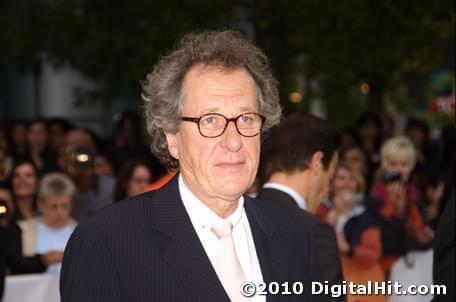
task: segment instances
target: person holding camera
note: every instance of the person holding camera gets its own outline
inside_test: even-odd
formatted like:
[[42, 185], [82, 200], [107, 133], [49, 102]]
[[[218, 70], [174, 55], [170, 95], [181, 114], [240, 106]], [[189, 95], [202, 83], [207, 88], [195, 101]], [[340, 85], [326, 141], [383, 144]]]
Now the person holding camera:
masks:
[[[369, 284], [369, 282], [381, 282], [385, 281], [385, 275], [380, 263], [382, 251], [381, 240], [381, 233], [378, 220], [375, 213], [365, 205], [365, 199], [363, 195], [365, 182], [363, 176], [358, 171], [348, 164], [344, 162], [339, 162], [334, 175], [331, 181], [329, 200], [330, 200], [329, 206], [321, 204], [318, 215], [334, 228], [336, 234], [344, 280], [348, 282], [352, 282], [356, 284]], [[361, 301], [359, 295], [354, 295], [348, 292], [347, 297], [347, 302], [387, 302], [386, 296], [376, 295], [369, 295], [363, 296]]]
[[75, 193], [73, 199], [73, 206], [71, 216], [79, 222], [83, 221], [96, 211], [112, 203], [113, 201], [113, 194], [116, 182], [114, 178], [106, 176], [97, 175], [95, 172], [95, 167], [94, 163], [97, 152], [95, 140], [90, 132], [81, 128], [77, 128], [69, 131], [66, 135], [62, 147], [60, 148], [58, 161], [61, 171], [68, 175], [76, 186]]
[[424, 216], [418, 203], [420, 196], [420, 192], [416, 185], [410, 181], [410, 176], [416, 163], [416, 151], [411, 141], [402, 135], [386, 140], [381, 147], [381, 164], [377, 181], [374, 183], [371, 194], [380, 219], [382, 235], [383, 256], [381, 261], [383, 269], [388, 272], [399, 257], [414, 249], [423, 249], [429, 247], [433, 237], [433, 233], [431, 228], [425, 224]]

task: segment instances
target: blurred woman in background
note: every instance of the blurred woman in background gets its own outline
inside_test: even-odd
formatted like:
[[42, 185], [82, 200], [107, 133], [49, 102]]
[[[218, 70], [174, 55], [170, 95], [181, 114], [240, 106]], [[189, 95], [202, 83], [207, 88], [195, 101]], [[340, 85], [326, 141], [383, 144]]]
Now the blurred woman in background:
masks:
[[118, 180], [114, 195], [114, 200], [117, 201], [124, 199], [128, 197], [134, 196], [144, 192], [145, 188], [151, 183], [153, 179], [153, 175], [151, 170], [145, 161], [135, 161], [127, 162], [121, 169], [118, 176]]
[[36, 197], [39, 179], [37, 170], [33, 162], [28, 160], [24, 160], [16, 164], [12, 171], [11, 177], [11, 181], [15, 211], [14, 216], [14, 220], [19, 220], [31, 218], [37, 215]]
[[364, 180], [360, 174], [345, 163], [342, 162], [337, 165], [336, 171], [331, 183], [330, 192], [330, 199], [332, 204], [324, 218], [327, 222], [335, 228], [336, 234], [341, 234], [345, 225], [349, 218], [359, 212], [363, 208], [361, 204], [363, 200]]
[[48, 129], [48, 135], [49, 147], [53, 153], [57, 154], [63, 145], [65, 134], [70, 130], [74, 128], [72, 124], [68, 120], [61, 118], [52, 118], [47, 121]]
[[27, 154], [27, 122], [23, 121], [16, 121], [11, 124], [10, 128], [10, 132], [12, 143], [12, 153], [15, 159], [18, 160], [26, 158]]
[[379, 215], [381, 225], [383, 250], [382, 265], [385, 271], [388, 272], [394, 263], [400, 256], [404, 255], [410, 250], [429, 247], [433, 234], [431, 228], [425, 224], [423, 213], [424, 209], [418, 206], [418, 202], [421, 194], [416, 185], [410, 181], [411, 172], [415, 166], [417, 157], [415, 149], [412, 143], [407, 137], [402, 136], [398, 136], [385, 141], [381, 149], [381, 164], [380, 169], [377, 175], [377, 179], [373, 186], [371, 194], [373, 198], [374, 205]]
[[14, 163], [13, 157], [11, 154], [11, 145], [5, 129], [4, 128], [0, 128], [0, 183], [4, 183], [5, 182], [9, 179]]
[[364, 112], [358, 119], [355, 127], [358, 131], [359, 143], [362, 147], [368, 154], [368, 159], [369, 169], [374, 169], [378, 166], [379, 160], [379, 155], [378, 151], [382, 142], [382, 131], [381, 124], [377, 115], [371, 112]]
[[95, 173], [98, 175], [103, 176], [116, 177], [116, 171], [114, 161], [109, 153], [102, 151], [101, 151], [96, 154], [94, 162], [95, 168]]
[[364, 179], [365, 186], [364, 193], [367, 194], [370, 192], [370, 188], [372, 181], [373, 174], [370, 168], [368, 160], [368, 156], [365, 150], [359, 145], [352, 145], [348, 147], [341, 150], [340, 155], [340, 160], [345, 163], [362, 176]]
[[[345, 281], [368, 285], [368, 281], [377, 282], [385, 281], [385, 275], [380, 264], [380, 260], [382, 251], [381, 242], [381, 234], [379, 224], [375, 214], [370, 209], [366, 208], [363, 202], [364, 180], [361, 174], [345, 163], [341, 162], [336, 169], [335, 175], [331, 183], [330, 197], [332, 204], [323, 218], [326, 222], [334, 227], [341, 257], [341, 264]], [[347, 294], [347, 302], [385, 302], [387, 298], [380, 296], [354, 296]]]
[[48, 140], [49, 140], [46, 120], [39, 118], [32, 121], [29, 125], [27, 131], [28, 153], [28, 157], [32, 160], [36, 167], [40, 175], [49, 172], [57, 170], [56, 155], [55, 153], [51, 151], [48, 145]]

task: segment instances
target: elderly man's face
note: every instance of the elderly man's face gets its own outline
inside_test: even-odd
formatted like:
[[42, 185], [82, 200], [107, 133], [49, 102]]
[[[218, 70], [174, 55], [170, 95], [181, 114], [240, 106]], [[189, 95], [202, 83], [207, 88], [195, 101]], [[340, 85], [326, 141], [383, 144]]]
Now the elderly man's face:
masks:
[[[205, 202], [216, 199], [230, 201], [234, 201], [250, 187], [254, 180], [259, 163], [260, 141], [260, 135], [253, 137], [244, 137], [239, 134], [232, 122], [228, 123], [226, 130], [221, 136], [213, 138], [207, 138], [200, 135], [197, 123], [187, 122], [182, 122], [177, 134], [167, 134], [167, 139], [171, 155], [179, 160], [180, 170], [185, 182], [194, 194]], [[186, 76], [183, 85], [184, 102], [183, 111], [183, 116], [190, 117], [198, 117], [207, 113], [219, 113], [229, 118], [237, 117], [240, 113], [251, 112], [258, 112], [257, 99], [254, 81], [245, 69], [225, 70], [215, 67], [196, 66], [191, 69]]]
[[72, 196], [63, 194], [63, 195], [50, 196], [39, 200], [38, 205], [39, 209], [42, 214], [43, 221], [50, 227], [56, 228], [60, 228], [65, 226], [69, 222], [70, 214], [72, 203]]

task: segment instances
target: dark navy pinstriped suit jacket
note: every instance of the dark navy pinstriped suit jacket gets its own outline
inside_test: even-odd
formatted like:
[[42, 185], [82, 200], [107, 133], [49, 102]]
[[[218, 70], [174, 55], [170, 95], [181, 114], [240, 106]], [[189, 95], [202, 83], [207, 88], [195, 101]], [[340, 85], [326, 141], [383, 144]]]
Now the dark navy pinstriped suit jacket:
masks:
[[[122, 201], [102, 210], [78, 226], [67, 245], [64, 256], [60, 282], [61, 298], [63, 302], [161, 301], [165, 302], [184, 301], [220, 302], [229, 300], [201, 244], [182, 203], [178, 190], [177, 176], [171, 182], [158, 191], [150, 192]], [[319, 280], [320, 273], [311, 233], [294, 211], [290, 211], [273, 203], [268, 204], [245, 196], [245, 208], [251, 227], [264, 281], [304, 281], [305, 293], [299, 296], [267, 296], [267, 301], [320, 301], [320, 297], [310, 296], [311, 280]]]

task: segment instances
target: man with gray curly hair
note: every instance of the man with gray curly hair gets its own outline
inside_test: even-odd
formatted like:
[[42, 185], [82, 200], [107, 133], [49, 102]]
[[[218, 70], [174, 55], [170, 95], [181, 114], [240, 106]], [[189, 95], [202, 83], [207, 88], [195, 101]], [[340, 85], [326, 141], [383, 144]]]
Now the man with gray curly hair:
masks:
[[[118, 203], [100, 212], [77, 228], [65, 251], [61, 281], [61, 301], [265, 301], [269, 282], [302, 282], [302, 291], [291, 296], [286, 292], [266, 299], [276, 301], [315, 301], [319, 298], [311, 295], [311, 281], [319, 279], [318, 259], [313, 249], [311, 235], [300, 216], [280, 206], [266, 204], [243, 195], [254, 181], [259, 164], [260, 140], [264, 132], [279, 122], [281, 113], [277, 85], [264, 53], [235, 31], [189, 33], [181, 39], [174, 51], [160, 60], [143, 83], [143, 96], [148, 133], [151, 137], [151, 151], [171, 170], [175, 170], [178, 174], [161, 189], [143, 194]], [[249, 285], [266, 285], [263, 295], [256, 295], [251, 286], [244, 286]]]

